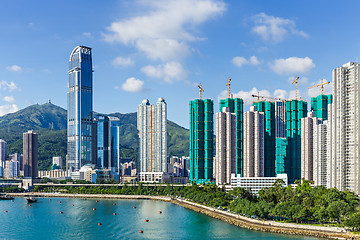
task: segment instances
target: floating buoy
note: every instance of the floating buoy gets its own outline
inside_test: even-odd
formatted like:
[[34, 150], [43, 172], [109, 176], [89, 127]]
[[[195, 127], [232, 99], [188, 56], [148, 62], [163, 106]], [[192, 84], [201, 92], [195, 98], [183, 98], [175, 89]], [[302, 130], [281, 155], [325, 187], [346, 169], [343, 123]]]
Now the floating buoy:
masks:
[[113, 215], [116, 215], [116, 213], [113, 213]]
[[10, 200], [13, 202], [14, 202], [14, 200]]
[[9, 211], [5, 210], [4, 212], [7, 213]]
[[147, 220], [146, 218], [145, 222], [149, 222], [148, 218]]
[[93, 208], [94, 212], [96, 209], [97, 208]]
[[74, 206], [74, 204], [71, 205]]
[[51, 198], [48, 199], [51, 200]]
[[85, 197], [84, 200], [87, 200]]
[[97, 199], [96, 202], [99, 202]]
[[61, 203], [61, 201], [58, 202]]
[[139, 230], [139, 233], [143, 233], [143, 230]]
[[29, 207], [33, 205], [29, 204]]
[[113, 203], [113, 205], [116, 205], [116, 203]]
[[61, 214], [63, 214], [62, 210], [60, 213]]
[[136, 209], [135, 205], [133, 208]]
[[98, 223], [98, 226], [101, 226], [102, 224], [103, 223]]
[[159, 211], [159, 214], [163, 213], [161, 212], [163, 211]]

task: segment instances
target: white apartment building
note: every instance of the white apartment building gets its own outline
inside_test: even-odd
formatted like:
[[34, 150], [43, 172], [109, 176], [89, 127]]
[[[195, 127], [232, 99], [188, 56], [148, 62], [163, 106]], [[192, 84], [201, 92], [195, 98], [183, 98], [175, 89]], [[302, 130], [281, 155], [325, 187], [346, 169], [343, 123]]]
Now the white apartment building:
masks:
[[319, 124], [314, 127], [314, 131], [313, 140], [314, 144], [313, 153], [313, 178], [315, 186], [323, 186], [328, 187], [328, 173], [329, 169], [328, 162], [328, 138], [329, 140], [328, 133], [328, 121], [325, 121], [321, 124]]
[[150, 105], [149, 100], [143, 100], [142, 103], [138, 106], [137, 117], [137, 125], [139, 140], [139, 172], [167, 172], [167, 108], [165, 100], [160, 97], [155, 105]]
[[301, 179], [312, 181], [314, 180], [314, 144], [315, 146], [314, 137], [314, 132], [316, 127], [322, 122], [319, 118], [315, 117], [315, 116], [314, 112], [308, 112], [306, 117], [301, 119]]
[[216, 145], [215, 168], [215, 177], [217, 185], [230, 184], [231, 180], [231, 174], [236, 172], [236, 114], [230, 112], [228, 107], [223, 107], [222, 112], [216, 113]]
[[251, 106], [249, 112], [244, 112], [244, 141], [243, 146], [244, 150], [243, 155], [244, 153], [243, 176], [246, 177], [264, 177], [264, 113], [258, 112], [256, 106]]
[[359, 157], [360, 147], [359, 136], [360, 112], [359, 83], [359, 72], [360, 68], [358, 63], [352, 62], [348, 62], [342, 66], [333, 70], [333, 102], [329, 108], [328, 120], [329, 142], [328, 146], [329, 150], [328, 163], [329, 188], [335, 187], [342, 191], [347, 190], [352, 191], [356, 194], [360, 194], [360, 161]]

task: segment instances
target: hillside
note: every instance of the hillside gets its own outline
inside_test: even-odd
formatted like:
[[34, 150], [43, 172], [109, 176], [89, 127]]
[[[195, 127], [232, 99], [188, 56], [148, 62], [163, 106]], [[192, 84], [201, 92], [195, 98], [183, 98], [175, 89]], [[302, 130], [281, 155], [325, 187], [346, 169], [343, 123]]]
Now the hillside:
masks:
[[[22, 133], [31, 129], [38, 133], [39, 145], [39, 169], [44, 170], [50, 168], [52, 156], [60, 156], [65, 159], [67, 149], [66, 130], [67, 121], [66, 123], [67, 114], [66, 110], [60, 107], [50, 103], [39, 105], [32, 105], [26, 108], [10, 114], [0, 117], [0, 139], [4, 139], [8, 144], [8, 153], [22, 153]], [[136, 113], [120, 114], [122, 113], [114, 113], [108, 115], [120, 118], [120, 131], [121, 157], [127, 157], [136, 159], [136, 150], [138, 146], [137, 131], [137, 117]], [[168, 156], [174, 155], [179, 156], [188, 155], [189, 137], [189, 131], [173, 122], [168, 120], [167, 124], [168, 130]]]

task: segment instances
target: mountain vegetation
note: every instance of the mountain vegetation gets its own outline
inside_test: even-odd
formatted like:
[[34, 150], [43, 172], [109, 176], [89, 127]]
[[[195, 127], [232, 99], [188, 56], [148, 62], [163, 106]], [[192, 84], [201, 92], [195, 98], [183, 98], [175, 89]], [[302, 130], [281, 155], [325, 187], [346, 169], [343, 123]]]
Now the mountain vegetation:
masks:
[[[38, 134], [39, 146], [38, 152], [39, 156], [39, 170], [48, 170], [51, 166], [53, 156], [61, 156], [65, 162], [67, 149], [67, 111], [60, 107], [50, 103], [40, 105], [36, 104], [13, 113], [0, 117], [0, 138], [6, 141], [8, 145], [8, 153], [22, 153], [23, 143], [22, 134], [29, 130], [33, 130]], [[108, 115], [120, 118], [120, 154], [122, 158], [130, 158], [136, 161], [137, 157], [138, 140], [137, 133], [137, 113], [131, 113], [124, 114], [118, 113], [113, 113]], [[168, 156], [188, 156], [189, 137], [189, 131], [173, 122], [168, 120], [167, 124], [168, 132]]]

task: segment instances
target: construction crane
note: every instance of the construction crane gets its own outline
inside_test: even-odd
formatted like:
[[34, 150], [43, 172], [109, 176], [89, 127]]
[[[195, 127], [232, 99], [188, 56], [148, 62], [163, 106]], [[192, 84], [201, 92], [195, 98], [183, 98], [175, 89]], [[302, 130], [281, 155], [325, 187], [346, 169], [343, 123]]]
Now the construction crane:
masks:
[[298, 92], [297, 87], [299, 77], [297, 75], [296, 78], [292, 83], [293, 85], [295, 82], [295, 100], [297, 100], [297, 90]]
[[320, 85], [321, 89], [321, 95], [323, 95], [323, 91], [324, 85], [331, 83], [329, 81], [324, 83], [323, 82], [324, 79], [321, 79], [321, 84], [319, 84], [309, 87], [308, 89], [314, 88], [315, 87], [319, 87]]
[[277, 101], [286, 101], [286, 99], [285, 99], [274, 97], [260, 96], [258, 92], [258, 95], [252, 95], [250, 96], [255, 97], [257, 98], [257, 102], [259, 102], [260, 98], [263, 99], [267, 99]]
[[204, 92], [203, 88], [201, 86], [201, 82], [198, 86], [199, 90], [199, 98], [201, 101], [201, 96], [202, 96], [201, 92]]
[[230, 83], [231, 81], [230, 76], [226, 85], [228, 86], [228, 98], [230, 98]]

